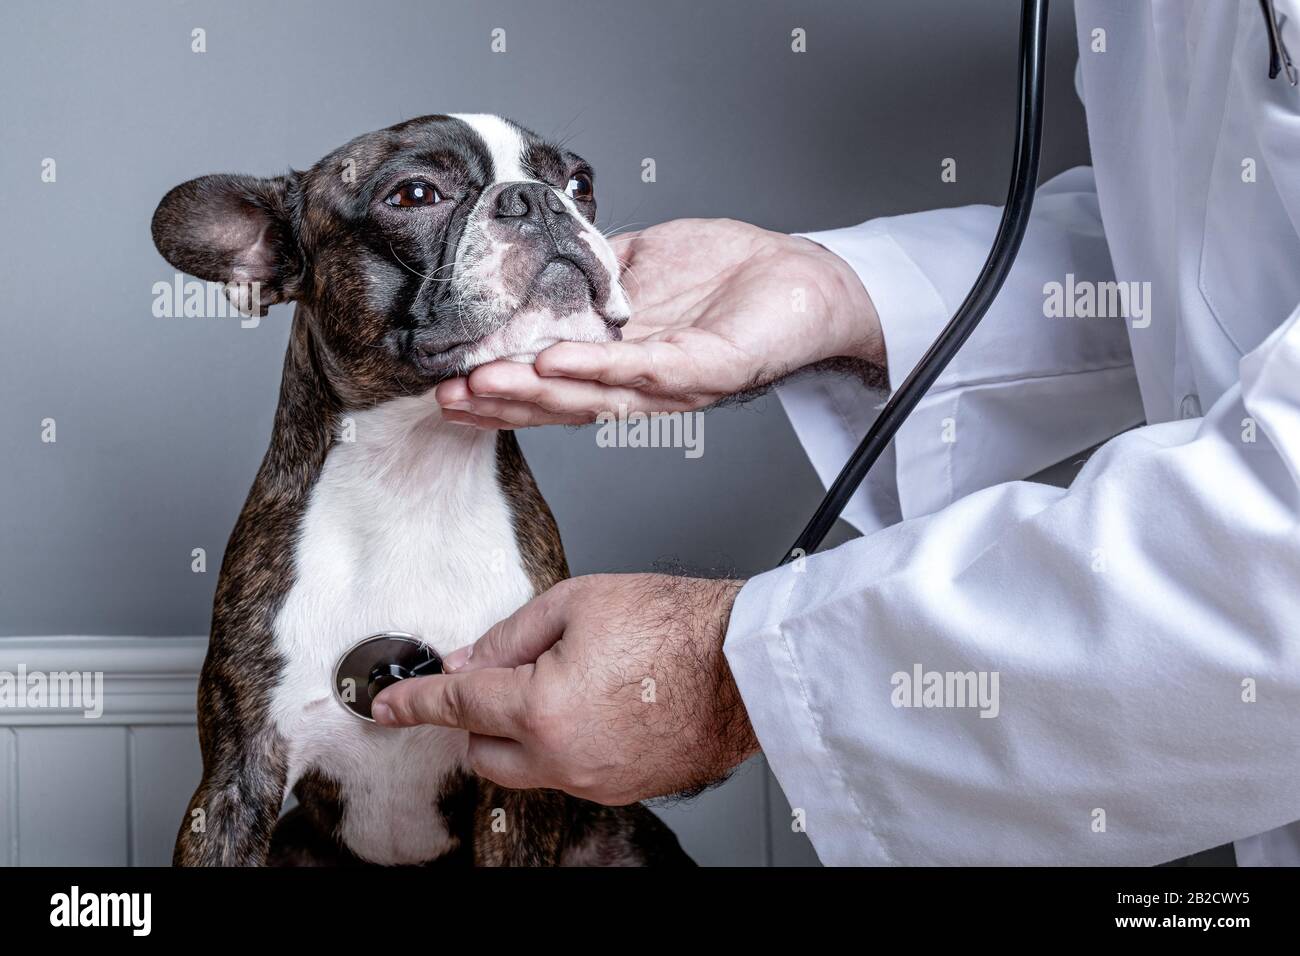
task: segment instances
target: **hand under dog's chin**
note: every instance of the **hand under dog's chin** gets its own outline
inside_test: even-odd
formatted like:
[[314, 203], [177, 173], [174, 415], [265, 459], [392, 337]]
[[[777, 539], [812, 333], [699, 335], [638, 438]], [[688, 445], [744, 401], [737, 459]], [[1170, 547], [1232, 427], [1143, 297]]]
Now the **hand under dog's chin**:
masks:
[[514, 315], [504, 326], [465, 349], [462, 359], [465, 373], [492, 361], [503, 360], [531, 364], [542, 350], [563, 341], [602, 343], [621, 339], [620, 329], [591, 307], [587, 306], [568, 312], [558, 312], [552, 308], [524, 308]]

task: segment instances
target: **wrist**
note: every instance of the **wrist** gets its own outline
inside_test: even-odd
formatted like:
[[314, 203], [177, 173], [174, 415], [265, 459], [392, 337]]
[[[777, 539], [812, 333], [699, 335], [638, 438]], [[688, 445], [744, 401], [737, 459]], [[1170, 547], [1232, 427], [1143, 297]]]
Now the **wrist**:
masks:
[[828, 349], [823, 358], [848, 358], [883, 368], [886, 362], [885, 346], [878, 314], [868, 291], [855, 271], [844, 259], [820, 244], [800, 237], [809, 254], [815, 259], [829, 332]]
[[720, 755], [727, 771], [760, 752], [760, 747], [747, 714], [742, 697], [723, 650], [732, 610], [740, 590], [745, 585], [745, 580], [720, 580], [710, 582], [713, 591], [711, 619], [716, 622], [716, 651], [718, 671], [718, 684], [715, 690], [718, 719], [718, 737], [721, 751]]

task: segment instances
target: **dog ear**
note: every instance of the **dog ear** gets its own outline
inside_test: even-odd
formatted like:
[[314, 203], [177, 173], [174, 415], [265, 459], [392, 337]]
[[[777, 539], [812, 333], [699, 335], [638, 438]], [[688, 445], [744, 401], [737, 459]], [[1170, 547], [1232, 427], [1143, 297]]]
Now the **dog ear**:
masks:
[[232, 175], [208, 175], [183, 183], [166, 194], [154, 213], [151, 229], [155, 246], [164, 258], [176, 268], [204, 280], [224, 283], [227, 297], [243, 313], [265, 315], [270, 305], [293, 298], [301, 291], [302, 256], [295, 238], [291, 198], [296, 189], [296, 175], [267, 178]]

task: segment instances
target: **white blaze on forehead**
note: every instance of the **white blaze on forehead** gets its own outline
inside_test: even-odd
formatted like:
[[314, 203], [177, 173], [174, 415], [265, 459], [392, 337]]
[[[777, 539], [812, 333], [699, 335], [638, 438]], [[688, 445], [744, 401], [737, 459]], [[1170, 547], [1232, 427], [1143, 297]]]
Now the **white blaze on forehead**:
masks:
[[[483, 200], [494, 193], [486, 187], [475, 203], [455, 254], [452, 283], [464, 313], [476, 324], [498, 328], [464, 357], [467, 369], [503, 356], [531, 359], [537, 351], [559, 340], [604, 342], [610, 338], [604, 317], [592, 307], [561, 316], [544, 309], [517, 316], [507, 316], [519, 307], [522, 290], [507, 289], [503, 264], [513, 245], [495, 240], [489, 230], [492, 217]], [[544, 182], [524, 170], [527, 141], [518, 127], [494, 114], [448, 114], [471, 128], [484, 142], [493, 166], [493, 180], [485, 186], [516, 182]], [[619, 281], [619, 260], [605, 238], [584, 216], [573, 199], [562, 190], [548, 184], [577, 225], [578, 237], [586, 242], [610, 277], [610, 292], [605, 302], [597, 304], [611, 320], [626, 319], [632, 310]], [[509, 320], [504, 328], [497, 324], [504, 312]]]
[[477, 132], [487, 146], [494, 168], [494, 182], [515, 182], [536, 179], [525, 173], [523, 166], [523, 155], [526, 145], [523, 137], [517, 128], [500, 117], [492, 114], [449, 114], [454, 118], [464, 122]]

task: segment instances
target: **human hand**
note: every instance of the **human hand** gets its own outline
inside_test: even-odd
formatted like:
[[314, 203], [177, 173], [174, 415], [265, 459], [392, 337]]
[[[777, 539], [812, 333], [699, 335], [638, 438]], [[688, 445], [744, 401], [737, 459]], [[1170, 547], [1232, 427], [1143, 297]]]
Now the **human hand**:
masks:
[[561, 582], [489, 630], [477, 643], [447, 656], [444, 675], [400, 681], [377, 696], [372, 711], [377, 723], [392, 727], [433, 724], [469, 730], [468, 763], [472, 771], [508, 788], [554, 788], [601, 804], [621, 805], [650, 797], [695, 790], [721, 779], [759, 748], [721, 648], [732, 605], [742, 582], [693, 579], [650, 574], [586, 576]]
[[447, 419], [486, 428], [511, 428], [547, 424], [583, 424], [625, 405], [629, 412], [697, 410], [731, 395], [762, 387], [796, 370], [827, 358], [844, 357], [878, 367], [885, 363], [884, 346], [874, 306], [856, 274], [842, 259], [815, 243], [733, 220], [681, 219], [613, 239], [633, 309], [620, 341], [607, 343], [560, 342], [541, 352], [533, 365], [501, 360], [485, 364], [466, 377], [440, 383], [434, 394]]

